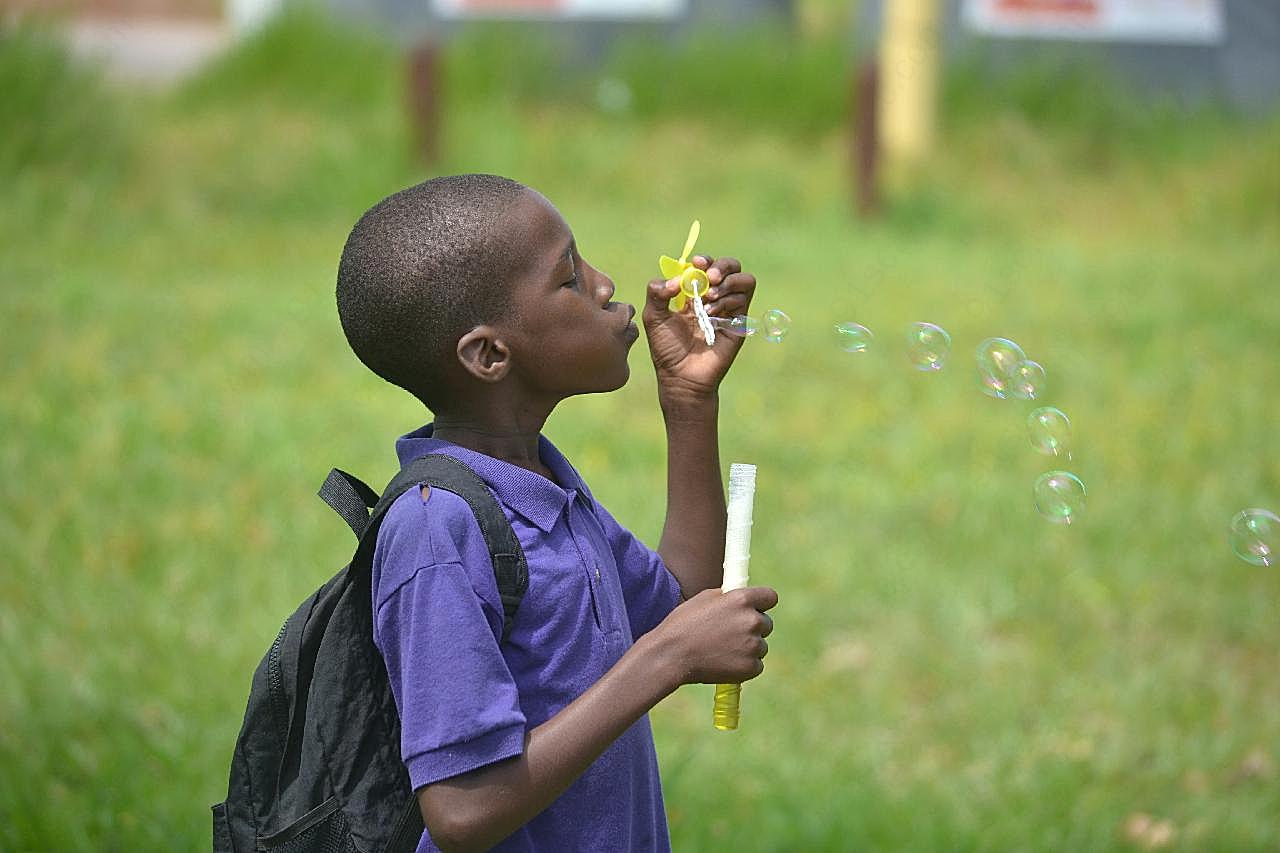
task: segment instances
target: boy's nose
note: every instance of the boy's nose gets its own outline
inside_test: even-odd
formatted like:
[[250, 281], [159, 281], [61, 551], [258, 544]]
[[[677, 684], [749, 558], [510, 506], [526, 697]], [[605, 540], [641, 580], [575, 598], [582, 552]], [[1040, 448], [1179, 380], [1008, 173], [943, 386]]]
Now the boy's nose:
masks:
[[611, 301], [615, 293], [615, 285], [611, 278], [607, 275], [597, 270], [593, 270], [597, 278], [597, 290], [600, 294], [604, 303]]

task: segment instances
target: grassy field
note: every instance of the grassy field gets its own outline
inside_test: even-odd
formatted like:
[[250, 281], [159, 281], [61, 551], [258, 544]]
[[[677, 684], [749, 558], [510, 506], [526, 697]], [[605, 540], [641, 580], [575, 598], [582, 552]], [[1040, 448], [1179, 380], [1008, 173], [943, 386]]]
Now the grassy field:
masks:
[[[1005, 86], [953, 81], [938, 156], [874, 224], [851, 219], [843, 125], [846, 71], [839, 45], [805, 41], [772, 69], [778, 86], [734, 86], [764, 60], [748, 49], [693, 68], [682, 102], [657, 99], [670, 58], [632, 46], [603, 72], [632, 85], [633, 110], [617, 115], [597, 108], [595, 74], [528, 74], [494, 37], [473, 36], [449, 56], [443, 171], [499, 171], [538, 187], [562, 208], [586, 254], [637, 302], [661, 252], [674, 252], [694, 216], [703, 222], [700, 250], [739, 255], [761, 280], [755, 308], [783, 307], [795, 321], [784, 344], [750, 340], [722, 393], [722, 460], [760, 466], [752, 577], [781, 591], [767, 675], [744, 690], [742, 730], [727, 736], [710, 728], [710, 689], [684, 688], [653, 712], [674, 843], [678, 850], [1276, 850], [1280, 836], [1280, 573], [1240, 563], [1226, 545], [1227, 520], [1245, 506], [1280, 507], [1280, 122], [1172, 113], [1093, 95], [1070, 79], [1030, 76]], [[4, 390], [0, 411], [0, 850], [207, 850], [210, 803], [220, 800], [252, 670], [292, 606], [343, 563], [350, 533], [313, 495], [331, 464], [382, 482], [393, 470], [392, 440], [429, 416], [363, 370], [346, 348], [332, 303], [336, 261], [350, 225], [374, 201], [431, 173], [413, 164], [401, 107], [401, 67], [392, 50], [297, 20], [271, 31], [171, 95], [142, 97], [104, 89], [31, 32], [0, 35], [0, 305]], [[663, 436], [643, 344], [625, 390], [566, 403], [546, 431], [575, 460], [601, 499], [644, 538], [655, 542], [663, 513]], [[990, 335], [1011, 336], [1049, 370], [1048, 401], [1075, 423], [1074, 469], [1090, 489], [1086, 516], [1069, 528], [1047, 524], [1032, 507], [1031, 482], [1054, 463], [1031, 450], [1022, 423], [1031, 405], [980, 394], [971, 352]], [[938, 322], [954, 337], [953, 361], [936, 376], [911, 371], [900, 346], [907, 323]], [[831, 324], [854, 319], [877, 332], [874, 350], [856, 357], [836, 349]]]

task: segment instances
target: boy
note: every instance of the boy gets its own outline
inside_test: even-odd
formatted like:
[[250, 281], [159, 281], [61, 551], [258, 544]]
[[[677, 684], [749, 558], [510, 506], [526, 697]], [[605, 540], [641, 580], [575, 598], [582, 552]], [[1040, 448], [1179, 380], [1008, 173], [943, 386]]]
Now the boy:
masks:
[[[336, 297], [344, 331], [356, 355], [379, 376], [411, 392], [435, 413], [435, 421], [397, 441], [401, 463], [430, 452], [447, 454], [469, 465], [492, 489], [516, 533], [528, 562], [529, 584], [508, 638], [501, 638], [503, 611], [486, 546], [467, 503], [445, 490], [410, 489], [390, 507], [378, 535], [373, 566], [374, 637], [387, 666], [402, 725], [402, 754], [426, 824], [418, 850], [662, 850], [669, 843], [647, 711], [683, 683], [741, 682], [761, 674], [776, 594], [766, 587], [719, 593], [725, 520], [717, 447], [717, 388], [742, 342], [723, 335], [708, 349], [690, 314], [667, 310], [677, 284], [651, 281], [643, 314], [669, 440], [667, 516], [658, 552], [647, 549], [600, 506], [563, 456], [539, 433], [556, 403], [572, 395], [616, 390], [628, 380], [627, 352], [638, 336], [632, 306], [612, 301], [614, 283], [582, 258], [565, 221], [545, 197], [513, 181], [486, 174], [436, 178], [391, 196], [369, 210], [353, 228], [340, 262]], [[734, 259], [695, 259], [709, 273], [708, 313], [729, 316], [746, 311], [756, 283]]]

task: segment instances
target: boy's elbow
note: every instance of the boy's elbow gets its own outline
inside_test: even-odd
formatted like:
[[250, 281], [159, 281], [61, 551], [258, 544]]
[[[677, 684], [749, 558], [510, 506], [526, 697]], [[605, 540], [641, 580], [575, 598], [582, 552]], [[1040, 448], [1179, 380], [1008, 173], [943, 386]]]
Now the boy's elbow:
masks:
[[486, 850], [491, 846], [483, 838], [486, 821], [482, 815], [472, 813], [459, 798], [449, 796], [436, 786], [426, 786], [418, 792], [418, 801], [424, 824], [433, 843], [444, 853], [469, 853]]

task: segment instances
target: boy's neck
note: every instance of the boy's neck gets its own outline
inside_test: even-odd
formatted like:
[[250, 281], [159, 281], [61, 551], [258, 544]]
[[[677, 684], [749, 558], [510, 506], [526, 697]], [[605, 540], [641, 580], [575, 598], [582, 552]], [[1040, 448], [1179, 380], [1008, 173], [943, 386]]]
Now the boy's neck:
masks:
[[493, 424], [438, 414], [433, 423], [432, 437], [466, 448], [529, 470], [553, 480], [553, 475], [540, 458], [539, 438], [544, 419], [538, 420], [536, 424]]

